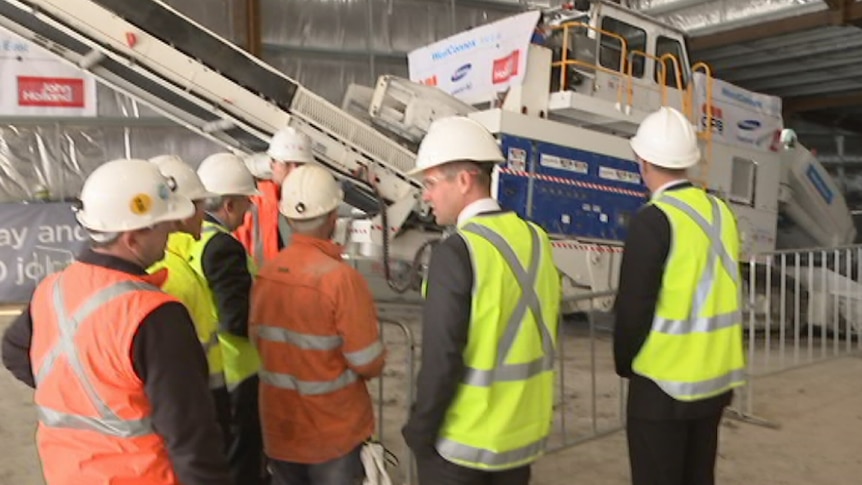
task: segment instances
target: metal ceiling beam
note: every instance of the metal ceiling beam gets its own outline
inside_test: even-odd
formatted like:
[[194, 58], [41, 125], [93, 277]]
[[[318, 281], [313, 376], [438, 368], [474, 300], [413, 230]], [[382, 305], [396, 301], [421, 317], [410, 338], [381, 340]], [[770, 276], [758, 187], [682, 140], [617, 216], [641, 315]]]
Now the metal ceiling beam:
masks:
[[862, 134], [862, 119], [843, 117], [836, 117], [830, 114], [816, 113], [811, 112], [799, 116], [805, 120], [825, 126], [850, 131], [855, 133]]
[[710, 63], [714, 72], [722, 72], [727, 69], [735, 69], [753, 67], [781, 61], [788, 61], [793, 59], [808, 58], [827, 54], [836, 55], [843, 52], [849, 54], [857, 54], [862, 46], [862, 35], [848, 40], [830, 40], [820, 43], [811, 43], [808, 47], [770, 52], [753, 52], [737, 58], [729, 58]]
[[811, 60], [805, 59], [795, 62], [780, 62], [768, 65], [762, 65], [756, 69], [750, 69], [728, 70], [722, 73], [722, 80], [743, 84], [749, 81], [771, 78], [781, 76], [793, 76], [801, 73], [839, 67], [852, 66], [862, 64], [862, 55], [854, 56], [841, 55], [835, 56], [819, 56]]
[[261, 11], [260, 0], [246, 0], [245, 5], [246, 9], [246, 50], [252, 55], [259, 58], [262, 53], [262, 34]]
[[[806, 67], [804, 71], [798, 73], [792, 76], [779, 76], [752, 81], [747, 81], [744, 83], [745, 89], [760, 92], [769, 92], [783, 88], [801, 86], [807, 86], [824, 82], [846, 79], [858, 79], [862, 78], [862, 68], [847, 68], [824, 72], [821, 70], [812, 70]], [[853, 64], [846, 64], [849, 66]]]
[[829, 95], [822, 95], [786, 98], [782, 101], [784, 116], [787, 116], [796, 113], [849, 106], [857, 106], [862, 105], [862, 90], [848, 92]]
[[826, 81], [812, 85], [778, 89], [774, 90], [768, 94], [781, 97], [783, 99], [793, 97], [812, 96], [816, 95], [825, 96], [838, 92], [855, 91], [862, 89], [862, 80], [855, 80], [851, 81], [845, 80], [837, 81]]
[[862, 21], [862, 2], [854, 2], [847, 5], [842, 9], [825, 10], [747, 26], [725, 31], [717, 32], [699, 36], [693, 36], [689, 41], [690, 49], [695, 51], [748, 42], [791, 33], [832, 25], [847, 25]]
[[660, 16], [673, 13], [685, 9], [706, 3], [711, 0], [677, 0], [679, 1], [668, 2], [652, 7], [641, 9], [640, 12], [652, 16]]
[[786, 48], [801, 46], [817, 41], [823, 41], [845, 37], [852, 33], [842, 28], [818, 28], [795, 33], [791, 35], [783, 35], [760, 40], [754, 42], [727, 46], [715, 49], [708, 49], [704, 51], [693, 51], [695, 56], [708, 62], [712, 62], [727, 58], [738, 57], [741, 50], [762, 51], [773, 49]]

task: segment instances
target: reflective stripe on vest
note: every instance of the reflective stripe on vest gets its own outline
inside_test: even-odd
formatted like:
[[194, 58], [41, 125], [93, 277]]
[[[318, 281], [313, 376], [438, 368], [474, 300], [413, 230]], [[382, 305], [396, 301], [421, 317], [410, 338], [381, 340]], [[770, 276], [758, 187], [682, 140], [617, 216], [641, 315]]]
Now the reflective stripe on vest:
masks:
[[[488, 387], [497, 382], [526, 380], [543, 372], [553, 370], [553, 361], [554, 355], [553, 340], [547, 325], [544, 321], [538, 296], [535, 291], [535, 285], [538, 272], [541, 253], [541, 241], [535, 228], [528, 224], [531, 234], [532, 250], [529, 269], [525, 270], [510, 245], [498, 234], [489, 228], [470, 222], [461, 229], [483, 237], [497, 249], [517, 279], [521, 290], [521, 296], [507, 324], [506, 329], [499, 343], [496, 365], [493, 369], [478, 369], [466, 367], [463, 383], [470, 386]], [[528, 309], [531, 311], [539, 327], [544, 356], [531, 362], [515, 364], [506, 364], [505, 361], [513, 345], [521, 323]]]
[[125, 438], [144, 436], [154, 433], [149, 417], [133, 420], [128, 420], [118, 417], [107, 405], [96, 392], [85, 371], [78, 355], [74, 340], [80, 323], [86, 320], [93, 312], [115, 299], [125, 294], [138, 291], [161, 291], [157, 288], [144, 282], [127, 281], [114, 284], [103, 289], [84, 302], [74, 315], [69, 315], [65, 306], [64, 292], [61, 284], [63, 273], [55, 281], [52, 288], [53, 303], [56, 314], [59, 333], [58, 342], [48, 352], [35, 376], [37, 386], [45, 380], [52, 370], [56, 361], [61, 355], [65, 356], [79, 383], [91, 403], [100, 415], [96, 418], [57, 411], [44, 406], [37, 406], [39, 420], [45, 425], [51, 427], [94, 431], [102, 434]]
[[503, 452], [498, 452], [469, 446], [444, 438], [439, 438], [436, 443], [436, 448], [442, 456], [454, 456], [461, 460], [471, 463], [482, 463], [491, 467], [501, 467], [513, 463], [523, 462], [542, 453], [546, 446], [547, 439], [543, 438], [538, 441], [529, 444], [523, 447]]
[[[302, 381], [289, 374], [273, 372], [263, 369], [259, 372], [261, 380], [275, 387], [286, 389], [295, 390], [304, 395], [313, 395], [324, 394], [336, 391], [356, 381], [358, 376], [352, 370], [348, 369], [335, 379], [330, 381]], [[265, 325], [256, 326], [256, 336], [263, 340], [281, 343], [289, 343], [304, 350], [318, 350], [322, 351], [335, 350], [342, 346], [343, 340], [340, 336], [334, 335], [326, 336], [309, 334], [297, 332], [287, 329]], [[351, 365], [358, 366], [366, 365], [378, 357], [384, 350], [382, 342], [377, 341], [358, 351], [344, 353], [345, 357]]]
[[283, 389], [294, 390], [303, 395], [317, 395], [330, 393], [343, 388], [357, 381], [358, 377], [356, 373], [348, 369], [335, 379], [330, 381], [303, 381], [290, 374], [272, 372], [264, 370], [259, 371], [260, 380], [265, 383], [274, 387]]

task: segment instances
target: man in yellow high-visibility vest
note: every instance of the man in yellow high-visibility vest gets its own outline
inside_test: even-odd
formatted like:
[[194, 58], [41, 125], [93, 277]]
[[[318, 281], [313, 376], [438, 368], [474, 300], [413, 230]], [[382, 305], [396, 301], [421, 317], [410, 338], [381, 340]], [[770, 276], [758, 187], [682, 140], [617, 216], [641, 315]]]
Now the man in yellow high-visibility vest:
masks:
[[646, 117], [630, 142], [644, 181], [651, 193], [651, 200], [632, 219], [628, 229], [615, 308], [614, 351], [617, 374], [629, 379], [627, 431], [633, 485], [713, 485], [719, 421], [725, 408], [731, 401], [733, 388], [744, 385], [745, 377], [739, 295], [740, 280], [738, 264], [739, 238], [735, 218], [728, 205], [687, 180], [687, 169], [697, 164], [701, 156], [694, 127], [681, 112], [665, 107]]
[[552, 421], [554, 358], [560, 299], [560, 277], [555, 267], [548, 235], [539, 227], [502, 208], [490, 196], [492, 167], [504, 159], [495, 139], [481, 124], [468, 118], [454, 117], [437, 120], [430, 127], [418, 150], [415, 174], [421, 174], [425, 201], [429, 202], [439, 225], [457, 225], [457, 233], [440, 242], [433, 250], [426, 279], [423, 315], [422, 362], [417, 381], [417, 395], [403, 433], [417, 460], [421, 485], [445, 485], [481, 483], [524, 485], [530, 482], [531, 464], [542, 454]]
[[228, 458], [235, 483], [245, 485], [263, 484], [263, 448], [258, 407], [258, 382], [259, 358], [248, 338], [249, 306], [252, 281], [255, 265], [240, 242], [231, 234], [241, 223], [251, 204], [249, 197], [258, 194], [253, 177], [241, 159], [231, 153], [216, 153], [203, 160], [198, 168], [197, 173], [206, 190], [218, 196], [207, 199], [201, 237], [189, 251], [190, 264], [205, 280], [211, 303], [211, 310], [218, 320], [218, 340], [222, 350], [226, 385], [230, 394], [232, 438], [228, 446]]

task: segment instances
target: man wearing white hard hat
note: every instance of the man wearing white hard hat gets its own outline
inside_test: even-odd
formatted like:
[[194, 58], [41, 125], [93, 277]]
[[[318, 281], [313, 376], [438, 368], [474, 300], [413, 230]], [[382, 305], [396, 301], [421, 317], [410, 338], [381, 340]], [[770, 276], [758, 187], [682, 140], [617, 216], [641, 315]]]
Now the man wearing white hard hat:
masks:
[[127, 483], [225, 485], [232, 484], [222, 449], [222, 439], [207, 386], [208, 367], [189, 314], [182, 302], [159, 290], [165, 272], [148, 275], [144, 270], [163, 257], [168, 236], [177, 221], [193, 216], [193, 203], [175, 191], [173, 181], [164, 177], [155, 165], [143, 160], [115, 160], [98, 167], [85, 181], [76, 216], [91, 238], [91, 245], [68, 268], [46, 277], [36, 289], [30, 304], [3, 336], [3, 364], [20, 380], [35, 389], [34, 399], [39, 422], [36, 441], [47, 485]]
[[193, 215], [178, 222], [174, 231], [169, 235], [164, 258], [151, 266], [147, 271], [153, 273], [167, 268], [167, 277], [161, 286], [162, 290], [178, 298], [186, 306], [190, 313], [209, 367], [209, 386], [216, 408], [216, 412], [225, 440], [229, 439], [230, 407], [225, 381], [222, 351], [217, 337], [218, 321], [213, 313], [206, 281], [194, 269], [189, 262], [191, 251], [196, 241], [200, 239], [204, 212], [204, 204], [207, 199], [217, 195], [205, 189], [197, 174], [191, 166], [175, 155], [162, 155], [150, 159], [164, 176], [175, 180], [177, 193], [191, 200], [195, 208]]
[[258, 379], [259, 359], [256, 351], [248, 340], [249, 300], [255, 265], [240, 242], [231, 234], [241, 223], [251, 204], [250, 197], [259, 194], [254, 179], [242, 159], [230, 153], [217, 153], [204, 159], [198, 168], [197, 173], [206, 190], [216, 195], [206, 200], [202, 236], [193, 246], [190, 255], [191, 265], [206, 282], [210, 310], [218, 319], [218, 338], [222, 351], [226, 383], [231, 399], [231, 439], [228, 445], [228, 458], [235, 483], [253, 485], [262, 483], [263, 458], [258, 409]]
[[650, 201], [631, 219], [626, 239], [615, 306], [614, 353], [617, 374], [629, 379], [627, 433], [633, 485], [694, 484], [713, 485], [719, 421], [732, 396], [732, 389], [745, 383], [740, 300], [740, 281], [738, 265], [739, 239], [735, 218], [726, 203], [687, 181], [687, 170], [699, 163], [701, 156], [694, 127], [683, 114], [672, 108], [664, 107], [646, 117], [630, 142], [644, 182], [651, 193]]
[[331, 240], [336, 226], [337, 209], [344, 195], [334, 177], [321, 167], [309, 164], [294, 169], [283, 183], [280, 211], [294, 230], [291, 243], [260, 270], [253, 288], [251, 334], [261, 356], [261, 415], [267, 455], [270, 459], [274, 485], [345, 485], [357, 483], [362, 476], [360, 448], [373, 433], [375, 416], [365, 381], [380, 375], [384, 364], [385, 352], [379, 336], [377, 315], [372, 294], [361, 274], [341, 259], [342, 248]]
[[422, 354], [416, 398], [402, 435], [416, 457], [421, 485], [480, 483], [526, 485], [530, 479], [532, 462], [542, 455], [552, 419], [554, 355], [561, 293], [559, 275], [554, 265], [549, 238], [541, 228], [502, 208], [490, 196], [492, 168], [505, 160], [495, 139], [481, 124], [468, 118], [454, 117], [434, 121], [419, 148], [414, 174], [419, 176], [424, 187], [423, 199], [431, 205], [438, 225], [455, 225], [458, 231], [435, 246], [428, 267], [422, 325]]
[[265, 153], [255, 153], [244, 158], [247, 167], [255, 178], [257, 188], [260, 194], [250, 198], [251, 206], [245, 217], [242, 225], [232, 232], [246, 249], [259, 268], [264, 262], [273, 258], [283, 246], [282, 238], [279, 229], [279, 221], [278, 204], [280, 187], [272, 179], [273, 175], [271, 158]]
[[280, 187], [292, 170], [302, 165], [314, 162], [311, 146], [311, 142], [309, 137], [292, 127], [284, 127], [273, 135], [266, 153], [271, 159], [272, 180]]

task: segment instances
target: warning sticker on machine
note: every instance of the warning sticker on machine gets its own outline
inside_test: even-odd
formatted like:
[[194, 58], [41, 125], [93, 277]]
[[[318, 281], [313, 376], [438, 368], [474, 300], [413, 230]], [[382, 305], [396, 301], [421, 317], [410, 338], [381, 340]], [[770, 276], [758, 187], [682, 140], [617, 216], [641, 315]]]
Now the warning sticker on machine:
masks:
[[634, 172], [602, 166], [599, 167], [599, 177], [603, 179], [634, 184], [640, 184], [640, 176], [638, 173]]
[[583, 174], [588, 174], [589, 170], [589, 165], [585, 162], [574, 160], [564, 158], [546, 154], [541, 154], [540, 159], [540, 164], [543, 166], [553, 168], [560, 169]]
[[522, 171], [526, 170], [526, 161], [527, 157], [526, 150], [520, 148], [510, 147], [508, 150], [508, 158], [509, 168], [515, 170]]

